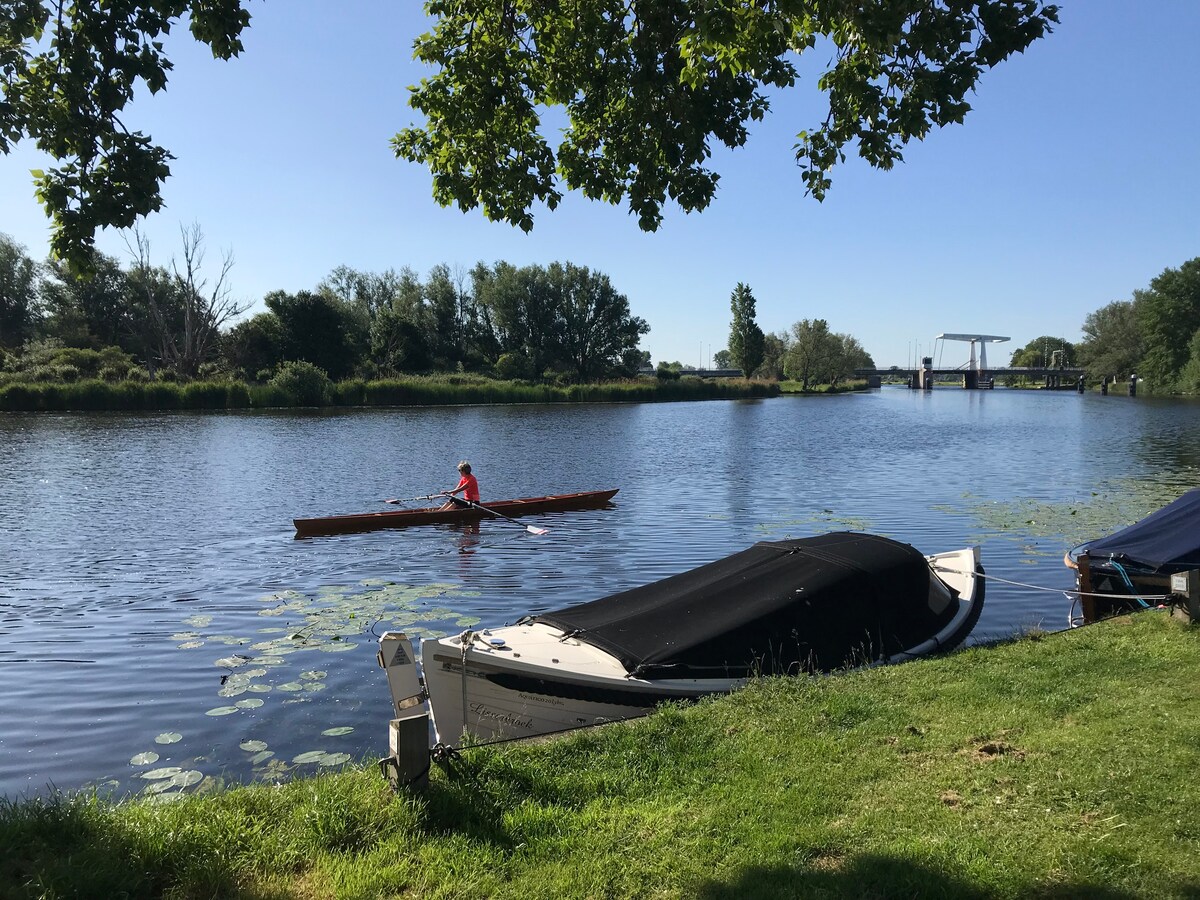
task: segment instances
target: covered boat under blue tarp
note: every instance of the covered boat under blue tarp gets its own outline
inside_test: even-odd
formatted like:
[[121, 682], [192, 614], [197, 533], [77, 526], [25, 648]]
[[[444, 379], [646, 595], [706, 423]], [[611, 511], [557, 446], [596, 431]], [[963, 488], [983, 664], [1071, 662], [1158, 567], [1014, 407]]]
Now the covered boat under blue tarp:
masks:
[[1072, 555], [1076, 557], [1086, 555], [1093, 566], [1109, 561], [1135, 566], [1164, 575], [1196, 569], [1200, 569], [1200, 487], [1189, 491], [1171, 503], [1134, 524], [1109, 536], [1092, 541], [1075, 550]]

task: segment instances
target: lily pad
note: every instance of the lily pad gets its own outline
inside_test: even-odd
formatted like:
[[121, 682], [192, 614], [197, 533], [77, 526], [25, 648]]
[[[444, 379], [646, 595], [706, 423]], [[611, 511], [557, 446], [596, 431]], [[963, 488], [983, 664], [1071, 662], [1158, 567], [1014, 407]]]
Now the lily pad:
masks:
[[211, 709], [206, 712], [205, 715], [215, 717], [223, 716], [233, 714], [239, 711], [237, 707], [233, 706], [224, 706]]
[[264, 750], [251, 757], [250, 762], [253, 765], [257, 765], [269, 759], [275, 755], [273, 751], [268, 750]]
[[239, 744], [240, 749], [250, 752], [258, 752], [266, 749], [269, 745], [265, 742], [260, 740], [248, 739]]
[[298, 692], [304, 690], [304, 686], [296, 682], [289, 682], [277, 686], [277, 690], [285, 692]]
[[264, 701], [256, 698], [252, 698], [248, 699], [240, 700], [235, 703], [235, 706], [241, 709], [251, 709], [258, 708], [264, 705]]
[[296, 764], [303, 764], [319, 762], [326, 757], [327, 753], [323, 750], [315, 750], [302, 753], [293, 758], [292, 762]]
[[164, 767], [151, 770], [140, 774], [140, 777], [147, 780], [159, 780], [172, 778], [183, 771], [181, 767], [174, 766]]
[[186, 770], [174, 776], [170, 780], [173, 784], [183, 788], [189, 787], [200, 782], [204, 777], [203, 773], [197, 770]]
[[137, 766], [148, 765], [158, 761], [159, 757], [158, 753], [151, 751], [146, 751], [133, 756], [129, 761], [131, 765]]
[[199, 628], [205, 627], [211, 623], [213, 619], [212, 615], [198, 614], [183, 619], [184, 624]]
[[144, 801], [156, 805], [162, 805], [177, 802], [186, 795], [181, 791], [168, 789], [175, 786], [168, 780], [167, 782], [153, 782], [144, 789]]
[[183, 736], [179, 733], [173, 732], [160, 733], [155, 738], [155, 742], [159, 744], [172, 744], [181, 740]]
[[204, 646], [205, 641], [191, 640], [178, 645], [178, 649], [195, 649]]
[[331, 753], [323, 754], [317, 762], [321, 766], [334, 766], [343, 764], [349, 761], [351, 758], [350, 754], [342, 752], [343, 753]]
[[323, 731], [321, 735], [330, 736], [339, 736], [348, 734], [354, 731], [354, 728], [349, 726], [341, 726], [328, 729]]

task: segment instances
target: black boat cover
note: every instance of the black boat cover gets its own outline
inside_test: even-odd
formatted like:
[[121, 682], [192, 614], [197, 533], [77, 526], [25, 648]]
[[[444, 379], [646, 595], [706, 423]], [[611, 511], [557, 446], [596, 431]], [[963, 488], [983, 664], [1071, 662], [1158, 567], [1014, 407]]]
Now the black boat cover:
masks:
[[907, 544], [868, 534], [833, 533], [805, 539], [760, 543], [734, 555], [660, 581], [583, 604], [532, 617], [532, 621], [548, 624], [617, 657], [629, 673], [642, 677], [703, 678], [827, 671], [895, 654], [918, 645], [940, 632], [957, 613], [957, 597], [940, 586], [931, 600], [930, 578], [936, 579], [922, 554]]
[[1200, 568], [1200, 487], [1187, 492], [1171, 503], [1136, 523], [1107, 537], [1086, 544], [1078, 553], [1094, 560], [1112, 559], [1122, 563], [1132, 563], [1165, 574]]

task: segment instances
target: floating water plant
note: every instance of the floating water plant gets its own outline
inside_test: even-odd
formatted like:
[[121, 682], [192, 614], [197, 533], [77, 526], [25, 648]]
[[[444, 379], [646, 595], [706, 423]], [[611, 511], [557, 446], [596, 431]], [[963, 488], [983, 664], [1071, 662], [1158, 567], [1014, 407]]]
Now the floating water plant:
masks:
[[[266, 707], [263, 695], [283, 692], [283, 704], [311, 702], [326, 688], [329, 671], [324, 668], [299, 669], [293, 654], [315, 651], [330, 653], [360, 653], [373, 646], [380, 622], [426, 638], [442, 637], [448, 624], [459, 629], [478, 625], [479, 617], [461, 615], [446, 600], [479, 595], [454, 584], [407, 585], [382, 579], [367, 579], [355, 584], [322, 586], [310, 594], [290, 589], [265, 596], [257, 615], [280, 620], [252, 630], [252, 634], [206, 633], [215, 616], [207, 613], [191, 614], [181, 621], [184, 628], [169, 635], [179, 648], [189, 651], [211, 645], [238, 649], [213, 658], [213, 668], [222, 671], [214, 692], [229, 704], [204, 711], [212, 719]], [[165, 767], [137, 774], [151, 783], [145, 788], [157, 799], [175, 799], [181, 790], [198, 783], [204, 777], [200, 770]], [[258, 778], [279, 779], [293, 768], [263, 741], [246, 739], [239, 744]], [[319, 751], [300, 754], [291, 762], [331, 767], [350, 761], [350, 754]], [[150, 750], [133, 755], [131, 765], [150, 766], [160, 758]], [[160, 733], [153, 741], [161, 746], [182, 740], [182, 733], [173, 731]], [[343, 737], [356, 731], [351, 725], [326, 728], [323, 737]]]

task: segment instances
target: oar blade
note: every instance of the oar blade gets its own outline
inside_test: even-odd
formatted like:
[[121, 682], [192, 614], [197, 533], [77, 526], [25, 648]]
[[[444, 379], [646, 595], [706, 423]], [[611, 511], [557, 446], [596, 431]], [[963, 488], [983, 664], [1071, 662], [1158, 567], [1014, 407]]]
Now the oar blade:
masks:
[[525, 526], [527, 531], [532, 534], [537, 535], [545, 535], [549, 533], [548, 529], [540, 528], [530, 525], [527, 526]]

